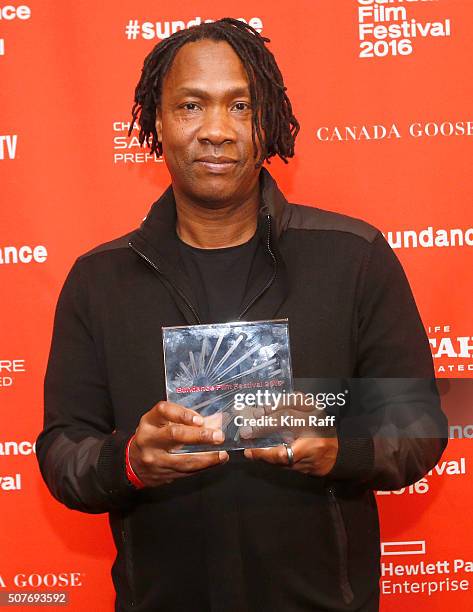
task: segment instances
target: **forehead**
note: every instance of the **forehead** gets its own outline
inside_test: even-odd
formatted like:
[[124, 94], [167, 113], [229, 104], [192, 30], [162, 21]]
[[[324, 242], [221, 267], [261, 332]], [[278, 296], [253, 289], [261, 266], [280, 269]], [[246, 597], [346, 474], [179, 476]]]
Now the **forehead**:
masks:
[[171, 66], [166, 75], [163, 85], [163, 95], [170, 96], [177, 95], [185, 89], [198, 88], [204, 89], [210, 93], [222, 93], [231, 88], [248, 88], [248, 78], [244, 67], [239, 57], [230, 45], [224, 41], [202, 40], [185, 44], [177, 53]]

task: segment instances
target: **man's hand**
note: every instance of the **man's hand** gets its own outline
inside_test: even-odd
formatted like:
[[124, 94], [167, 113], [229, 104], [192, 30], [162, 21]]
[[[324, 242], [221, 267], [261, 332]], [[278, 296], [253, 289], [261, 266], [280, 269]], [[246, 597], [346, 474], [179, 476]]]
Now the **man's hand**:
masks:
[[[281, 417], [287, 417], [297, 425], [276, 428], [283, 432], [283, 436], [290, 443], [294, 456], [294, 462], [290, 469], [315, 476], [325, 476], [334, 466], [338, 452], [338, 439], [335, 426], [310, 426], [310, 417], [322, 420], [326, 417], [326, 412], [304, 404], [302, 393], [296, 401], [289, 406], [282, 407], [275, 411], [269, 406], [257, 408], [252, 416], [271, 415], [281, 422]], [[261, 448], [245, 449], [244, 454], [249, 459], [266, 461], [266, 462], [287, 467], [289, 466], [288, 455], [285, 446], [280, 445], [272, 448]], [[260, 438], [275, 432], [275, 427], [244, 427], [241, 432], [242, 437], [248, 439]]]
[[171, 402], [161, 401], [141, 417], [135, 436], [130, 445], [129, 454], [131, 464], [134, 471], [145, 485], [153, 487], [168, 483], [178, 478], [184, 477], [218, 464], [225, 463], [229, 457], [226, 451], [179, 454], [173, 454], [167, 451], [178, 449], [186, 444], [213, 444], [218, 445], [223, 443], [224, 435], [221, 429], [209, 428], [202, 416], [192, 410]]
[[[295, 440], [291, 445], [294, 455], [294, 463], [290, 469], [315, 476], [325, 476], [332, 468], [335, 462], [338, 451], [338, 441], [337, 437], [332, 438], [302, 437]], [[263, 460], [270, 463], [288, 467], [288, 455], [285, 447], [281, 445], [271, 448], [263, 448], [245, 449], [244, 454], [248, 459]]]

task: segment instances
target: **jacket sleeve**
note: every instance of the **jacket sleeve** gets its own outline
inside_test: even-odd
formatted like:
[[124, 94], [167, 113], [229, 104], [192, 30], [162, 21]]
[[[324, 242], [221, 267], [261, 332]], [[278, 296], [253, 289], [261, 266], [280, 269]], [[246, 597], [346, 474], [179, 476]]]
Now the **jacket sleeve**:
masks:
[[42, 476], [53, 496], [69, 508], [90, 513], [98, 513], [121, 509], [132, 504], [139, 493], [127, 480], [125, 466], [125, 452], [127, 442], [132, 432], [115, 431], [113, 411], [108, 392], [104, 368], [100, 366], [93, 337], [90, 330], [86, 287], [81, 277], [80, 260], [77, 260], [68, 275], [60, 294], [56, 308], [52, 340], [44, 384], [44, 419], [43, 428], [36, 441], [37, 458]]
[[339, 444], [339, 450], [335, 465], [327, 476], [333, 479], [350, 480], [376, 490], [395, 490], [416, 482], [432, 469], [439, 460], [448, 442], [448, 421], [441, 408], [428, 340], [405, 273], [397, 257], [380, 232], [372, 243], [366, 261], [359, 295], [357, 319], [357, 354], [354, 378], [350, 382], [350, 408], [336, 422]]

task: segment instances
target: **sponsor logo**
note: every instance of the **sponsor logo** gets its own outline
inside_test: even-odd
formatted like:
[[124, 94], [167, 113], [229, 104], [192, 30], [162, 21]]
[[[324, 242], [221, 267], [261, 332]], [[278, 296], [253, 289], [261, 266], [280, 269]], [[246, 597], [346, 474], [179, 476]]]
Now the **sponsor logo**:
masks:
[[[136, 40], [140, 38], [147, 40], [159, 39], [164, 40], [179, 30], [183, 30], [204, 23], [210, 23], [215, 20], [209, 19], [203, 19], [198, 16], [196, 18], [186, 22], [181, 20], [151, 22], [149, 21], [141, 22], [137, 19], [130, 19], [125, 26], [125, 37], [129, 40]], [[261, 34], [263, 27], [262, 20], [258, 17], [253, 17], [248, 20], [241, 18], [237, 19], [247, 23]]]
[[473, 246], [473, 227], [463, 228], [439, 229], [434, 230], [433, 225], [421, 230], [399, 230], [383, 232], [385, 238], [393, 249], [408, 248], [432, 248], [437, 247], [441, 248], [450, 247], [454, 247]]
[[412, 17], [411, 13], [413, 6], [434, 0], [357, 0], [358, 9], [357, 14], [358, 20], [359, 54], [359, 58], [380, 58], [390, 56], [405, 56], [413, 54], [415, 42], [429, 37], [436, 38], [443, 38], [451, 36], [452, 25], [450, 18], [434, 21], [418, 20]]
[[26, 372], [25, 363], [25, 359], [0, 359], [0, 388], [12, 387], [15, 381], [16, 375], [17, 374]]
[[0, 265], [16, 264], [20, 263], [27, 264], [34, 262], [39, 263], [43, 263], [47, 260], [48, 254], [46, 247], [42, 245], [38, 245], [33, 247], [26, 245], [20, 247], [10, 246], [0, 247]]
[[25, 440], [20, 442], [14, 441], [8, 441], [0, 442], [0, 456], [27, 456], [36, 453], [36, 443]]
[[[416, 559], [411, 562], [403, 563], [389, 560], [381, 562], [381, 591], [383, 595], [406, 595], [422, 593], [430, 597], [440, 593], [459, 591], [469, 591], [471, 584], [469, 575], [473, 573], [473, 561], [461, 558], [441, 559], [432, 560]], [[383, 557], [398, 556], [427, 555], [426, 540], [414, 540], [412, 541], [394, 541], [381, 543], [381, 553]]]
[[395, 139], [401, 139], [406, 135], [410, 138], [416, 139], [442, 137], [473, 137], [473, 121], [446, 121], [440, 122], [412, 122], [406, 127], [399, 126], [395, 123], [388, 124], [358, 125], [330, 126], [321, 126], [316, 129], [316, 139], [321, 142], [344, 142], [375, 141]]
[[0, 476], [0, 491], [4, 492], [18, 491], [22, 489], [22, 483], [21, 474], [17, 473], [13, 475], [8, 475]]
[[[31, 16], [31, 8], [26, 5], [14, 6], [10, 5], [6, 5], [0, 8], [0, 23], [13, 21], [16, 20], [22, 21], [29, 20]], [[0, 56], [5, 55], [5, 39], [0, 38]]]
[[7, 159], [11, 160], [15, 159], [16, 155], [17, 147], [18, 135], [0, 135], [0, 161]]
[[467, 462], [465, 457], [461, 457], [460, 459], [454, 460], [449, 460], [441, 461], [420, 480], [413, 484], [395, 491], [378, 491], [375, 493], [379, 496], [394, 496], [418, 494], [426, 494], [430, 489], [430, 485], [429, 478], [433, 476], [462, 476], [467, 474]]
[[16, 19], [21, 20], [28, 20], [31, 16], [31, 8], [25, 5], [21, 5], [17, 7], [9, 5], [3, 6], [5, 7], [0, 7], [0, 20], [7, 21], [11, 21]]
[[11, 581], [0, 575], [0, 587], [5, 588], [13, 586], [20, 588], [38, 588], [45, 587], [49, 588], [60, 587], [79, 587], [83, 586], [82, 578], [86, 575], [82, 572], [67, 572], [55, 573], [51, 572], [42, 574], [36, 573], [18, 573], [12, 577]]
[[457, 335], [451, 330], [451, 325], [442, 325], [428, 326], [427, 331], [428, 335], [435, 367], [436, 373], [441, 374], [459, 372], [473, 372], [473, 336]]
[[462, 439], [466, 438], [467, 439], [473, 439], [473, 424], [466, 425], [449, 425], [449, 438]]
[[144, 163], [151, 162], [163, 163], [163, 158], [158, 158], [155, 153], [151, 154], [141, 147], [138, 136], [139, 128], [136, 124], [133, 124], [132, 133], [128, 138], [128, 131], [130, 126], [130, 122], [116, 121], [113, 124], [114, 138], [113, 136], [114, 164]]

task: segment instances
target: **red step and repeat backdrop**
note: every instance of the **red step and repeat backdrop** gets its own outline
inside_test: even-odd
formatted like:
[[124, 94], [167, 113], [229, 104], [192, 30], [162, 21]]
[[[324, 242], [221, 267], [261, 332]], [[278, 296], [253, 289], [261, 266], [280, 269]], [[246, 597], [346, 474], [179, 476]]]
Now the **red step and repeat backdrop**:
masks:
[[[33, 443], [42, 425], [42, 386], [57, 295], [69, 269], [77, 255], [138, 225], [152, 203], [170, 182], [165, 164], [139, 147], [136, 130], [127, 138], [133, 93], [145, 54], [173, 31], [227, 15], [244, 19], [270, 39], [301, 127], [294, 158], [287, 166], [275, 159], [269, 168], [290, 200], [360, 217], [379, 227], [405, 266], [429, 337], [438, 377], [473, 378], [473, 318], [471, 305], [473, 228], [471, 209], [473, 186], [471, 181], [473, 132], [473, 4], [471, 0], [299, 0], [289, 3], [239, 1], [215, 3], [206, 1], [64, 2], [45, 0], [7, 4], [0, 0], [0, 170], [1, 174], [0, 295], [0, 594], [12, 591], [68, 590], [70, 610], [112, 610], [114, 597], [110, 574], [114, 553], [106, 515], [88, 515], [68, 510], [51, 498], [39, 475]], [[382, 610], [444, 610], [453, 606], [459, 612], [473, 610], [473, 543], [471, 476], [473, 426], [466, 422], [450, 428], [450, 445], [438, 466], [418, 483], [402, 490], [377, 495], [382, 524]]]

